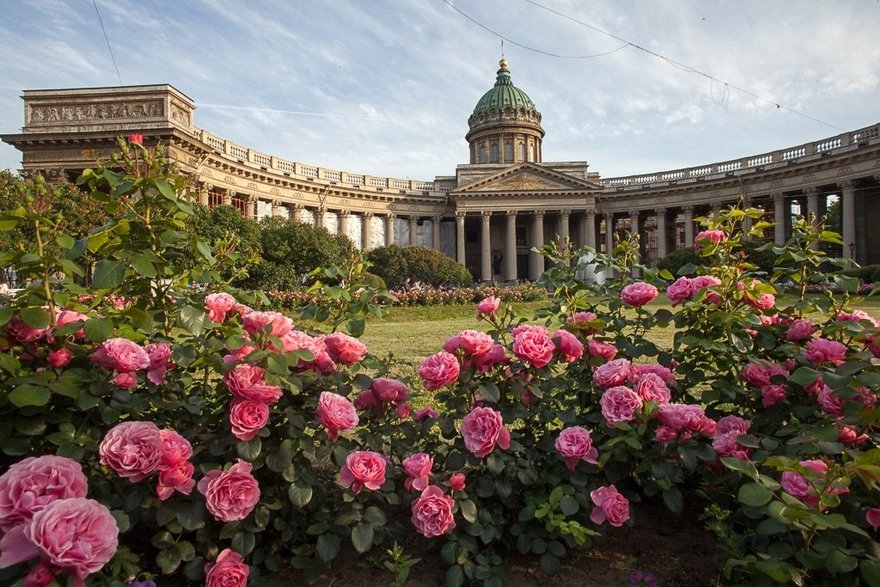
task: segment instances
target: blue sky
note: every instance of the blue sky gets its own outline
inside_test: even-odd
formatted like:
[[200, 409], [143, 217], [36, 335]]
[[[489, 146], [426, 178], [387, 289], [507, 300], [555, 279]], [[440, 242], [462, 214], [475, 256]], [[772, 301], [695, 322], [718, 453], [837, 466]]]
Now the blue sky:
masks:
[[[635, 48], [525, 0], [447, 0], [474, 20], [522, 45], [563, 56], [610, 54], [583, 60], [552, 57], [505, 42], [505, 52], [514, 83], [529, 95], [543, 115], [545, 161], [583, 160], [604, 177], [650, 172], [731, 159], [804, 143], [880, 122], [880, 3], [876, 0], [651, 0], [534, 0], [539, 4], [779, 104], [783, 109]], [[454, 174], [456, 164], [467, 162], [467, 119], [480, 96], [493, 85], [500, 52], [500, 40], [440, 0], [96, 0], [124, 84], [170, 83], [196, 101], [195, 125], [242, 145], [291, 160], [367, 174], [422, 179]], [[92, 0], [0, 0], [0, 133], [18, 132], [23, 122], [22, 89], [119, 85]], [[7, 145], [1, 145], [0, 168], [18, 168], [21, 154]], [[788, 107], [823, 122], [796, 115]]]

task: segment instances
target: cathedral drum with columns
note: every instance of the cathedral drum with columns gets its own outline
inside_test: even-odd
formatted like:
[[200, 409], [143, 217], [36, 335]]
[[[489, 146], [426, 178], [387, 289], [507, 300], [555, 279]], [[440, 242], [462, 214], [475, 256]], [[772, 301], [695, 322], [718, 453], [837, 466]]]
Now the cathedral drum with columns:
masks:
[[200, 203], [211, 207], [228, 203], [248, 217], [283, 216], [321, 226], [334, 233], [345, 234], [361, 249], [393, 244], [425, 245], [439, 250], [468, 267], [480, 281], [535, 280], [543, 271], [543, 257], [529, 251], [554, 239], [571, 239], [576, 246], [588, 245], [601, 252], [612, 249], [615, 233], [639, 233], [641, 261], [650, 265], [677, 248], [692, 246], [695, 230], [694, 219], [740, 201], [763, 210], [776, 227], [768, 237], [781, 245], [790, 234], [792, 216], [804, 214], [822, 215], [833, 202], [840, 202], [839, 225], [828, 227], [841, 233], [845, 244], [838, 253], [861, 264], [880, 263], [880, 123], [813, 142], [728, 161], [622, 177], [602, 178], [583, 161], [544, 162], [542, 116], [526, 93], [514, 85], [505, 60], [500, 61], [494, 86], [480, 98], [468, 120], [469, 163], [458, 165], [455, 174], [422, 181], [374, 176], [281, 159], [231, 142], [193, 125], [194, 101], [170, 85], [158, 85], [24, 91], [24, 125], [20, 133], [0, 135], [1, 139], [22, 151], [24, 171], [74, 177], [94, 162], [85, 150], [106, 157], [115, 149], [117, 137], [140, 132], [146, 146], [163, 142], [182, 171], [190, 176]]

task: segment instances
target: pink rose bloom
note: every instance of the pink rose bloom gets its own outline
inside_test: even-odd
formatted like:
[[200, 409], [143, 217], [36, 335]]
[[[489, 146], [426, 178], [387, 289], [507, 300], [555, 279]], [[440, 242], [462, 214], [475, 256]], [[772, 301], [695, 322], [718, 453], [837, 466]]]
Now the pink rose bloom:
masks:
[[766, 310], [772, 308], [775, 304], [775, 296], [768, 292], [760, 292], [754, 289], [761, 283], [757, 280], [753, 280], [748, 286], [742, 282], [737, 282], [737, 289], [744, 292], [743, 302], [757, 309]]
[[58, 570], [53, 568], [47, 561], [42, 560], [39, 564], [31, 569], [26, 576], [24, 580], [23, 587], [46, 587], [52, 583]]
[[268, 405], [264, 403], [252, 400], [234, 400], [230, 406], [229, 418], [231, 426], [232, 434], [241, 441], [250, 441], [265, 427], [268, 421], [270, 411]]
[[841, 343], [821, 338], [810, 341], [807, 345], [805, 354], [805, 358], [812, 363], [816, 363], [829, 362], [836, 365], [843, 363], [846, 355], [847, 347]]
[[402, 462], [402, 466], [407, 476], [404, 487], [408, 490], [415, 490], [422, 491], [428, 486], [433, 464], [433, 460], [431, 456], [425, 453], [417, 453], [405, 458]]
[[192, 457], [193, 451], [191, 444], [186, 438], [174, 430], [170, 429], [160, 429], [160, 435], [162, 446], [162, 457], [159, 466], [159, 470], [171, 467]]
[[35, 328], [27, 324], [23, 319], [18, 316], [13, 316], [5, 325], [6, 329], [10, 336], [19, 342], [34, 342], [50, 334], [51, 332], [51, 327], [39, 328]]
[[79, 463], [68, 458], [48, 455], [37, 457], [29, 457], [11, 465], [0, 478], [0, 533], [9, 532], [13, 527], [30, 522], [34, 514], [56, 500], [74, 497], [85, 497], [87, 492], [87, 480]]
[[824, 384], [817, 397], [817, 401], [825, 412], [836, 418], [842, 418], [844, 414], [843, 411], [843, 400], [837, 396], [831, 388]]
[[621, 385], [627, 382], [633, 374], [630, 361], [626, 359], [616, 359], [597, 367], [593, 372], [593, 381], [596, 386], [603, 389]]
[[495, 343], [488, 353], [475, 357], [474, 364], [478, 373], [486, 373], [496, 366], [506, 364], [509, 360], [503, 345]]
[[291, 319], [281, 313], [271, 311], [267, 312], [252, 311], [242, 317], [242, 325], [245, 331], [252, 336], [256, 334], [262, 334], [266, 333], [270, 336], [280, 338], [289, 333], [293, 328], [293, 323]]
[[73, 357], [73, 352], [65, 348], [61, 348], [49, 353], [47, 357], [47, 363], [54, 368], [61, 368], [67, 365]]
[[[79, 322], [84, 322], [89, 319], [87, 315], [70, 309], [62, 309], [57, 312], [56, 321], [56, 328], [59, 328], [68, 324]], [[85, 338], [85, 334], [84, 329], [81, 328], [74, 333], [74, 338], [80, 340]]]
[[704, 300], [706, 302], [713, 304], [717, 304], [721, 302], [721, 296], [716, 292], [709, 290], [707, 288], [719, 286], [722, 283], [720, 279], [714, 276], [708, 275], [703, 275], [693, 279], [691, 283], [694, 290], [694, 295], [698, 294], [702, 290], [707, 289]]
[[875, 327], [880, 327], [880, 320], [877, 320], [867, 313], [861, 310], [856, 309], [851, 312], [840, 311], [837, 316], [837, 321], [866, 321], [870, 323]]
[[583, 334], [588, 335], [596, 334], [602, 332], [602, 328], [590, 326], [590, 323], [598, 321], [598, 317], [594, 312], [584, 311], [582, 312], [578, 312], [566, 319], [566, 324], [572, 325], [574, 329]]
[[373, 380], [370, 389], [379, 401], [390, 404], [397, 404], [408, 399], [410, 392], [409, 388], [399, 380], [388, 378], [377, 378]]
[[764, 408], [769, 408], [785, 400], [787, 392], [786, 387], [787, 386], [771, 384], [770, 385], [766, 385], [761, 388], [762, 398], [762, 404]]
[[100, 463], [114, 471], [121, 477], [126, 478], [133, 483], [138, 482], [146, 478], [158, 468], [162, 460], [163, 454], [163, 443], [159, 428], [154, 423], [145, 421], [131, 421], [121, 423], [110, 429], [104, 437], [99, 446]]
[[631, 366], [638, 374], [640, 376], [650, 373], [654, 374], [661, 378], [666, 384], [668, 386], [675, 387], [675, 375], [673, 369], [659, 364], [635, 364]]
[[757, 387], [763, 387], [772, 383], [771, 379], [776, 378], [778, 382], [781, 379], [788, 380], [789, 372], [785, 368], [777, 363], [766, 361], [759, 363], [750, 363], [742, 370], [741, 377], [748, 383]]
[[184, 495], [189, 495], [196, 483], [192, 478], [194, 471], [194, 466], [189, 461], [180, 461], [170, 466], [162, 469], [159, 471], [159, 477], [156, 490], [159, 498], [162, 501], [166, 500], [172, 496], [174, 491], [176, 491]]
[[322, 392], [319, 397], [316, 413], [320, 422], [325, 428], [330, 439], [334, 441], [338, 438], [338, 433], [352, 431], [357, 425], [359, 421], [355, 406], [346, 397], [330, 392]]
[[150, 357], [144, 349], [132, 341], [124, 338], [114, 338], [104, 341], [96, 351], [91, 355], [91, 359], [105, 369], [120, 372], [132, 372], [145, 369], [150, 365]]
[[478, 357], [488, 354], [491, 350], [495, 343], [491, 336], [485, 333], [473, 330], [465, 330], [457, 335], [449, 339], [444, 343], [443, 350], [454, 355], [460, 350], [467, 357]]
[[216, 562], [206, 564], [205, 569], [206, 576], [205, 581], [206, 587], [246, 587], [249, 574], [249, 566], [245, 564], [242, 556], [233, 550], [226, 548], [217, 557]]
[[750, 428], [751, 422], [743, 418], [733, 415], [729, 415], [721, 418], [717, 421], [716, 432], [718, 434], [730, 433], [732, 432], [738, 435], [746, 434]]
[[610, 485], [597, 488], [591, 492], [590, 496], [595, 506], [591, 513], [590, 518], [595, 524], [600, 525], [607, 520], [609, 524], [615, 527], [621, 527], [629, 518], [629, 501], [618, 491], [614, 485]]
[[357, 494], [365, 487], [371, 490], [379, 490], [384, 482], [387, 462], [384, 456], [378, 453], [370, 451], [355, 451], [347, 455], [345, 464], [340, 471], [339, 484], [345, 487], [351, 486], [353, 492]]
[[535, 330], [523, 330], [513, 338], [513, 354], [524, 361], [539, 369], [548, 365], [553, 358], [553, 352], [556, 347], [545, 331]]
[[257, 401], [268, 404], [272, 404], [278, 401], [282, 395], [282, 391], [280, 387], [266, 384], [264, 378], [264, 369], [253, 364], [243, 363], [238, 365], [231, 371], [224, 375], [223, 380], [232, 395], [236, 398]]
[[868, 435], [864, 433], [860, 434], [857, 428], [849, 425], [839, 424], [838, 427], [838, 438], [839, 442], [850, 445], [855, 445], [863, 443], [869, 439]]
[[560, 353], [563, 355], [568, 362], [573, 362], [583, 356], [583, 344], [571, 333], [565, 330], [558, 330], [553, 334], [552, 339]]
[[615, 424], [621, 422], [630, 422], [636, 419], [636, 415], [643, 408], [643, 400], [636, 392], [631, 389], [624, 386], [618, 386], [610, 388], [604, 392], [600, 400], [601, 411], [607, 425], [611, 427]]
[[596, 339], [589, 339], [587, 346], [587, 351], [591, 358], [602, 357], [606, 362], [613, 360], [619, 350], [613, 344]]
[[[781, 476], [781, 485], [785, 491], [805, 504], [810, 507], [817, 507], [820, 495], [815, 485], [802, 474], [792, 471], [784, 471]], [[818, 474], [810, 477], [812, 479], [818, 480], [821, 475], [824, 482], [824, 477], [828, 470], [827, 464], [820, 460], [805, 460], [800, 462], [800, 465], [808, 470]]]
[[205, 307], [208, 311], [208, 315], [211, 321], [215, 323], [223, 323], [226, 319], [227, 314], [236, 308], [237, 302], [233, 296], [227, 293], [213, 293], [206, 296], [204, 303]]
[[455, 505], [454, 499], [450, 496], [444, 494], [441, 488], [432, 485], [427, 487], [419, 498], [412, 502], [412, 523], [419, 533], [428, 538], [441, 536], [455, 528], [455, 522], [452, 511]]
[[593, 464], [597, 464], [598, 453], [597, 449], [592, 446], [592, 442], [590, 434], [586, 429], [578, 426], [564, 428], [559, 434], [555, 442], [555, 449], [564, 459], [567, 467], [570, 471], [574, 471], [575, 467], [581, 460]]
[[280, 338], [285, 352], [304, 350], [309, 351], [314, 357], [310, 360], [306, 360], [300, 359], [297, 368], [303, 370], [312, 370], [324, 374], [334, 373], [336, 370], [336, 365], [329, 353], [323, 337], [312, 337], [305, 333], [297, 330], [292, 330]]
[[466, 485], [466, 476], [462, 473], [456, 473], [451, 476], [449, 480], [449, 485], [451, 490], [461, 491], [465, 489]]
[[643, 282], [636, 282], [624, 287], [621, 292], [621, 299], [624, 304], [633, 307], [640, 307], [645, 305], [654, 300], [658, 295], [658, 291], [656, 287], [650, 284]]
[[785, 339], [790, 342], [801, 342], [810, 338], [814, 332], [818, 331], [818, 326], [814, 325], [810, 320], [803, 319], [796, 320], [790, 325], [785, 334]]
[[673, 307], [676, 306], [682, 302], [690, 300], [693, 296], [697, 289], [690, 278], [686, 277], [681, 277], [667, 287], [666, 294]]
[[713, 439], [713, 447], [719, 457], [728, 456], [744, 460], [748, 460], [751, 449], [742, 445], [738, 442], [737, 437], [747, 433], [751, 425], [749, 421], [734, 415], [728, 415], [718, 420], [715, 435]]
[[656, 433], [654, 438], [667, 442], [669, 438], [685, 440], [691, 438], [693, 434], [700, 434], [706, 436], [713, 436], [718, 428], [716, 422], [706, 416], [703, 408], [697, 405], [668, 403], [660, 405], [655, 416], [662, 428], [667, 430], [658, 430], [659, 437]]
[[712, 230], [704, 230], [699, 232], [695, 237], [694, 248], [698, 250], [703, 246], [710, 243], [715, 245], [728, 240], [728, 235], [723, 231], [719, 229], [714, 229]]
[[421, 364], [418, 371], [424, 382], [425, 388], [431, 391], [455, 382], [458, 378], [460, 373], [460, 367], [457, 359], [453, 354], [443, 351], [431, 356], [425, 359]]
[[174, 364], [172, 357], [172, 350], [169, 344], [160, 342], [146, 345], [145, 350], [150, 360], [147, 370], [147, 379], [157, 385], [162, 385], [165, 381], [167, 372]]
[[515, 337], [519, 336], [524, 333], [529, 332], [534, 332], [539, 333], [545, 335], [549, 335], [549, 331], [545, 326], [532, 324], [520, 324], [511, 330], [511, 334]]
[[361, 410], [372, 410], [378, 412], [382, 411], [385, 406], [379, 399], [371, 388], [360, 392], [355, 398], [353, 402], [352, 402], [356, 409]]
[[880, 508], [872, 507], [867, 509], [866, 516], [866, 521], [876, 530], [880, 525]]
[[128, 143], [135, 145], [143, 145], [143, 135], [139, 133], [131, 133], [128, 137]]
[[247, 517], [259, 501], [260, 491], [258, 483], [251, 473], [252, 465], [238, 458], [236, 464], [226, 471], [216, 470], [208, 471], [199, 482], [197, 486], [200, 493], [204, 494], [206, 508], [217, 521], [227, 522], [241, 520]]
[[136, 374], [132, 372], [124, 372], [122, 373], [117, 373], [112, 379], [112, 383], [117, 387], [128, 390], [136, 388], [138, 384], [138, 380]]
[[413, 416], [414, 421], [418, 423], [422, 423], [428, 419], [436, 419], [438, 415], [435, 409], [430, 406], [425, 406], [416, 410]]
[[36, 513], [29, 524], [16, 527], [0, 539], [0, 568], [5, 568], [38, 556], [45, 560], [52, 566], [74, 576], [74, 585], [85, 586], [84, 580], [87, 576], [100, 570], [115, 554], [118, 543], [118, 528], [115, 520], [108, 509], [96, 501], [80, 497], [72, 497], [54, 501]]
[[331, 358], [335, 361], [337, 361], [349, 366], [363, 359], [367, 352], [367, 347], [357, 339], [341, 332], [338, 332], [324, 337], [324, 343]]
[[[671, 397], [671, 392], [663, 379], [658, 375], [648, 371], [640, 376], [635, 386], [635, 391], [644, 402], [653, 401], [660, 403], [666, 403], [670, 401]], [[641, 373], [640, 365], [639, 369]]]
[[399, 416], [398, 417], [405, 420], [410, 416], [412, 409], [408, 403], [404, 402], [397, 405], [395, 409], [395, 413]]
[[503, 423], [501, 413], [488, 407], [477, 407], [463, 418], [461, 424], [461, 432], [466, 448], [476, 456], [482, 459], [494, 450], [496, 445], [505, 450], [509, 448], [511, 436], [509, 432]]
[[490, 296], [485, 298], [476, 305], [477, 311], [477, 319], [479, 320], [486, 316], [494, 316], [500, 306], [501, 299], [495, 296]]

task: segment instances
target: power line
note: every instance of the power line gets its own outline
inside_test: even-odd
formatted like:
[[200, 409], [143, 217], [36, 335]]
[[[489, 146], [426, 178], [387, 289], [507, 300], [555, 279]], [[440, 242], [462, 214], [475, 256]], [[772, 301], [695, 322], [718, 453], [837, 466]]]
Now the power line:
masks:
[[103, 23], [99, 9], [98, 10], [97, 0], [93, 0], [93, 4], [99, 21], [100, 26], [104, 36], [110, 56], [114, 66], [119, 82], [120, 86], [124, 85], [121, 76], [119, 69], [116, 62], [108, 36]]
[[[577, 19], [561, 12], [543, 5], [533, 0], [524, 0], [528, 3], [604, 35], [608, 36], [636, 49], [661, 59], [673, 66], [686, 72], [700, 75], [712, 81], [723, 84], [725, 88], [729, 88], [759, 100], [775, 105], [778, 109], [782, 109], [812, 121], [829, 127], [841, 132], [845, 132], [843, 129], [790, 107], [783, 105], [772, 99], [761, 96], [743, 88], [720, 79], [712, 75], [682, 63], [652, 50], [648, 49], [621, 37]], [[448, 0], [443, 0], [449, 4]]]
[[563, 55], [545, 51], [522, 44], [494, 30], [479, 22], [458, 8], [449, 0], [442, 0], [449, 6], [461, 15], [476, 25], [490, 33], [512, 44], [524, 49], [537, 53], [556, 58], [567, 59], [586, 59], [599, 57], [608, 55], [627, 47], [628, 42], [613, 50], [597, 54], [587, 55]]

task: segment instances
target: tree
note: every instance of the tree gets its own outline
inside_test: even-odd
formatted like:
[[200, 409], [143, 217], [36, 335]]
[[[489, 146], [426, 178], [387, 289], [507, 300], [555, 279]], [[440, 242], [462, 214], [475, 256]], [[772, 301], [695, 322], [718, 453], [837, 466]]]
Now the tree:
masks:
[[369, 252], [368, 259], [372, 264], [372, 272], [384, 279], [388, 287], [392, 289], [403, 287], [408, 281], [412, 283], [419, 282], [433, 286], [464, 286], [472, 283], [473, 278], [465, 267], [438, 251], [421, 246], [400, 246], [392, 245], [387, 247], [380, 247]]
[[223, 205], [210, 209], [204, 206], [195, 205], [195, 213], [190, 219], [190, 231], [211, 245], [216, 258], [220, 261], [220, 271], [222, 278], [238, 286], [247, 282], [249, 276], [262, 261], [262, 242], [260, 225], [252, 219], [243, 217], [237, 209], [231, 206]]

